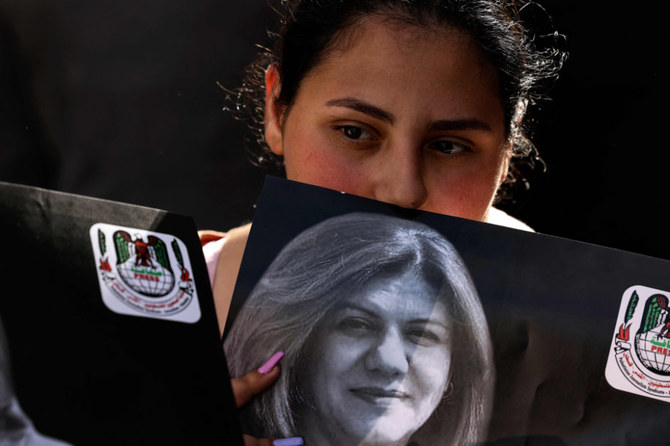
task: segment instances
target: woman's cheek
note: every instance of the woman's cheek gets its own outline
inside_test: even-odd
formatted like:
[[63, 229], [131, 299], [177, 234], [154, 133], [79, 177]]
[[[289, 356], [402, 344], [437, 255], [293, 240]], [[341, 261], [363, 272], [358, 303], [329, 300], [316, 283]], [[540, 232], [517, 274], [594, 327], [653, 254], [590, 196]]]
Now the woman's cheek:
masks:
[[321, 340], [321, 342], [315, 346], [320, 351], [321, 363], [320, 369], [324, 373], [328, 373], [340, 370], [347, 370], [363, 356], [365, 348], [361, 340], [338, 332], [335, 332]]
[[284, 135], [284, 155], [287, 177], [289, 179], [358, 195], [366, 195], [360, 180], [368, 177], [360, 153], [353, 152], [342, 144], [341, 137], [330, 125], [318, 125], [308, 126], [287, 125]]
[[419, 350], [415, 351], [415, 357], [413, 361], [415, 373], [424, 387], [429, 387], [433, 388], [430, 392], [432, 393], [446, 388], [447, 383], [450, 373], [451, 356], [449, 352], [441, 348], [432, 348], [419, 352]]
[[480, 171], [469, 169], [456, 169], [446, 172], [431, 172], [434, 174], [429, 179], [429, 205], [426, 210], [470, 219], [481, 220], [484, 216], [494, 198], [497, 186], [495, 174], [484, 170]]

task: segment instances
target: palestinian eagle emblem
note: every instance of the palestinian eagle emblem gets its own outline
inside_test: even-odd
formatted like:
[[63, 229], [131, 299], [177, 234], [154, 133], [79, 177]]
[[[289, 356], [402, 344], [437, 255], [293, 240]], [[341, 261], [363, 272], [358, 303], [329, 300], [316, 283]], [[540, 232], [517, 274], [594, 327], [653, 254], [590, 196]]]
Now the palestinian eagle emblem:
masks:
[[670, 402], [670, 305], [669, 292], [642, 286], [630, 287], [625, 293], [621, 302], [619, 314], [606, 369], [606, 377], [609, 383], [617, 389]]
[[[179, 320], [185, 322], [194, 322], [201, 316], [191, 272], [192, 270], [185, 245], [175, 236], [99, 223], [91, 227], [91, 238], [104, 302], [109, 308], [118, 313]], [[195, 300], [197, 309], [192, 308]], [[114, 249], [107, 249], [110, 244]]]

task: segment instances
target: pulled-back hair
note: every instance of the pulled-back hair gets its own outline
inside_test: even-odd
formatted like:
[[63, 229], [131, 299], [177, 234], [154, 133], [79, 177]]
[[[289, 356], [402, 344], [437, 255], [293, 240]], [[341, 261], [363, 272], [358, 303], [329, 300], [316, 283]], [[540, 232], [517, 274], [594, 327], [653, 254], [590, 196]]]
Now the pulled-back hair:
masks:
[[330, 311], [349, 296], [364, 292], [370, 286], [410, 272], [434, 291], [436, 299], [444, 304], [452, 322], [452, 355], [450, 377], [450, 395], [442, 400], [431, 416], [411, 439], [421, 444], [441, 444], [458, 446], [483, 439], [486, 433], [492, 402], [494, 375], [492, 348], [486, 319], [469, 272], [454, 247], [440, 233], [421, 223], [378, 214], [352, 213], [328, 219], [302, 232], [284, 247], [265, 272], [240, 310], [224, 342], [225, 353], [232, 376], [239, 376], [258, 366], [277, 351], [284, 351], [281, 376], [275, 384], [245, 407], [248, 433], [258, 436], [276, 438], [300, 435], [296, 430], [296, 408], [304, 401], [297, 378], [312, 335]]
[[291, 107], [303, 78], [325, 58], [340, 43], [342, 38], [366, 17], [375, 16], [404, 25], [426, 28], [439, 27], [455, 28], [470, 35], [479, 46], [498, 74], [505, 117], [505, 128], [513, 156], [508, 176], [497, 197], [498, 201], [512, 198], [514, 189], [527, 187], [521, 165], [531, 166], [539, 159], [537, 151], [527, 136], [530, 132], [526, 112], [542, 95], [539, 90], [540, 81], [556, 77], [565, 55], [551, 46], [539, 50], [536, 45], [537, 36], [531, 34], [523, 25], [519, 12], [531, 4], [530, 0], [282, 0], [275, 9], [280, 15], [281, 30], [275, 34], [272, 47], [261, 52], [247, 70], [241, 87], [228, 92], [227, 107], [235, 117], [247, 123], [249, 130], [245, 143], [248, 155], [253, 163], [265, 168], [272, 174], [283, 174], [283, 157], [273, 153], [265, 141], [263, 124], [265, 103], [264, 72], [270, 64], [277, 64], [281, 80], [281, 90], [276, 100], [278, 106]]

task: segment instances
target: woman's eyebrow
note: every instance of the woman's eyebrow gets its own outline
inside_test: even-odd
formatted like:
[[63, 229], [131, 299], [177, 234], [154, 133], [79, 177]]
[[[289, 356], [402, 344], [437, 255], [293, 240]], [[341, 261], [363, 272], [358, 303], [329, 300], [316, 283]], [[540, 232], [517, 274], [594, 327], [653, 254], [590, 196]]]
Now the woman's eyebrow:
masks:
[[[361, 100], [354, 98], [346, 97], [348, 98], [334, 99], [326, 102], [327, 106], [343, 107], [351, 109], [362, 113], [379, 120], [385, 121], [393, 125], [396, 119], [393, 114], [378, 107]], [[471, 130], [492, 131], [491, 126], [485, 122], [475, 118], [462, 118], [464, 119], [442, 120], [432, 122], [428, 130], [433, 131]]]
[[[421, 325], [424, 329], [434, 325], [448, 331], [450, 330], [450, 324], [445, 322], [440, 321], [429, 316], [427, 317], [413, 317], [405, 321], [404, 324], [415, 325]], [[352, 311], [356, 311], [365, 314], [372, 319], [380, 319], [383, 317], [373, 308], [371, 308], [363, 304], [355, 302], [349, 302], [338, 310], [343, 312]]]
[[365, 314], [371, 317], [378, 318], [379, 316], [375, 310], [366, 306], [365, 305], [353, 302], [351, 302], [339, 308], [340, 311], [357, 311]]
[[408, 324], [417, 325], [421, 325], [425, 328], [432, 326], [440, 327], [448, 332], [450, 329], [449, 324], [429, 318], [416, 318], [411, 320], [407, 321]]
[[385, 121], [393, 125], [396, 117], [391, 113], [381, 109], [378, 107], [358, 99], [346, 97], [348, 98], [335, 99], [327, 101], [325, 105], [330, 106], [343, 107], [351, 109], [362, 113], [379, 120]]

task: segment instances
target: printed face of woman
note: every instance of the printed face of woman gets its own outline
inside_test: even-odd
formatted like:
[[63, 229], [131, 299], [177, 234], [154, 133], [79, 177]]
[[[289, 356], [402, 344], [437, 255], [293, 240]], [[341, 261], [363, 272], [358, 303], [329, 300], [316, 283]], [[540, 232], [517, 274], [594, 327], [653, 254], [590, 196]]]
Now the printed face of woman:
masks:
[[417, 429], [423, 425], [442, 399], [449, 377], [451, 358], [450, 322], [445, 304], [435, 298], [435, 292], [413, 274], [405, 275], [374, 284], [364, 292], [354, 293], [338, 304], [325, 318], [310, 341], [304, 364], [301, 368], [305, 403], [299, 424], [300, 433], [314, 444], [404, 444]]
[[286, 111], [274, 104], [273, 97], [281, 86], [277, 67], [271, 67], [266, 73], [266, 140], [273, 151], [284, 156], [287, 178], [395, 204], [483, 221], [507, 170], [509, 159], [505, 132], [504, 113], [495, 70], [486, 60], [480, 49], [467, 34], [453, 29], [423, 29], [410, 26], [400, 27], [368, 18], [303, 79], [293, 104]]

